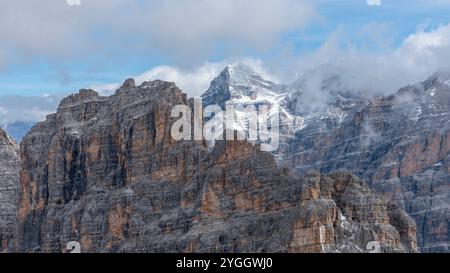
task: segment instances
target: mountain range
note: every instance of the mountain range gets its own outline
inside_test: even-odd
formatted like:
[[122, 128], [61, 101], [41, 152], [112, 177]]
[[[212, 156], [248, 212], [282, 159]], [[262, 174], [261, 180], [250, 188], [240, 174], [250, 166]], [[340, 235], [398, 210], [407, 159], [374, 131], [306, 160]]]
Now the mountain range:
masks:
[[[239, 70], [237, 80], [229, 80], [221, 75], [213, 82], [212, 87], [205, 93], [209, 99], [212, 92], [236, 104], [253, 101], [257, 104], [261, 100], [258, 95], [250, 100], [248, 91], [259, 94], [267, 94], [267, 90], [276, 92], [275, 100], [265, 100], [282, 108], [286, 123], [292, 122], [293, 135], [287, 138], [276, 155], [279, 165], [289, 169], [301, 176], [312, 170], [327, 174], [343, 170], [348, 171], [366, 180], [374, 192], [383, 196], [386, 201], [397, 204], [408, 212], [416, 221], [418, 228], [418, 242], [422, 252], [449, 252], [450, 229], [450, 178], [449, 174], [450, 144], [450, 73], [443, 71], [437, 72], [423, 82], [404, 87], [394, 94], [387, 96], [371, 96], [363, 90], [355, 90], [348, 81], [349, 75], [342, 76], [338, 68], [331, 66], [311, 70], [294, 83], [281, 87], [272, 83], [261, 85], [267, 82], [248, 68], [242, 69], [230, 66], [224, 72]], [[228, 85], [232, 91], [225, 96]], [[216, 86], [224, 86], [220, 90]], [[223, 83], [217, 84], [218, 79]]]
[[[212, 148], [202, 141], [174, 141], [169, 134], [175, 119], [170, 116], [174, 105], [191, 105], [191, 100], [173, 83], [159, 81], [145, 82], [138, 86], [130, 78], [111, 96], [101, 96], [94, 91], [85, 89], [62, 100], [56, 112], [34, 126], [21, 141], [19, 152], [13, 141], [3, 133], [3, 144], [0, 148], [0, 177], [7, 174], [10, 178], [0, 185], [5, 188], [17, 183], [17, 218], [2, 217], [0, 224], [15, 232], [3, 232], [3, 250], [29, 252], [65, 252], [67, 242], [78, 241], [85, 252], [371, 252], [367, 245], [378, 243], [382, 252], [449, 252], [450, 186], [450, 133], [449, 129], [450, 77], [447, 72], [438, 72], [423, 82], [408, 86], [389, 96], [372, 95], [364, 90], [355, 90], [348, 75], [341, 75], [339, 69], [331, 66], [312, 70], [292, 84], [277, 84], [265, 79], [246, 64], [234, 64], [229, 66], [215, 79], [202, 97], [204, 105], [269, 105], [280, 110], [282, 138], [280, 148], [272, 153], [259, 151], [259, 146], [242, 141], [220, 141]], [[14, 195], [1, 195], [0, 205], [11, 204]]]

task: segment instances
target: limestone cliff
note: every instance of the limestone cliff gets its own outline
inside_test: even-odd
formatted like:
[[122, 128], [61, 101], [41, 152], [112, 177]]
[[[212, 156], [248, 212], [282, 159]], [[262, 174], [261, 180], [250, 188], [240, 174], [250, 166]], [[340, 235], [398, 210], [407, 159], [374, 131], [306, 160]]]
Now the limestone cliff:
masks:
[[19, 166], [18, 147], [14, 141], [0, 128], [0, 253], [12, 247], [12, 241], [16, 228], [16, 216], [18, 195], [19, 177]]
[[375, 241], [383, 252], [416, 252], [415, 224], [409, 216], [396, 206], [385, 202], [372, 194], [366, 184], [352, 175], [342, 172], [326, 176], [311, 172], [300, 178], [291, 171], [277, 167], [273, 155], [259, 151], [258, 147], [244, 142], [218, 142], [211, 150], [201, 141], [174, 141], [169, 133], [175, 120], [170, 116], [172, 107], [179, 104], [189, 105], [189, 99], [172, 83], [155, 81], [136, 86], [133, 80], [129, 80], [111, 97], [103, 97], [91, 90], [84, 90], [63, 100], [56, 113], [34, 127], [21, 142], [21, 165], [18, 219], [19, 223], [16, 250], [22, 252], [65, 252], [67, 243], [71, 241], [80, 242], [82, 252], [365, 252]]
[[403, 88], [393, 95], [374, 99], [365, 107], [345, 116], [340, 123], [332, 122], [325, 118], [318, 118], [296, 134], [285, 153], [284, 166], [301, 174], [314, 169], [326, 174], [341, 170], [348, 170], [368, 182], [372, 190], [383, 195], [387, 201], [396, 203], [410, 214], [416, 221], [418, 229], [418, 242], [423, 252], [448, 252], [450, 248], [450, 135], [450, 96], [449, 77], [444, 77], [437, 73], [424, 82]]

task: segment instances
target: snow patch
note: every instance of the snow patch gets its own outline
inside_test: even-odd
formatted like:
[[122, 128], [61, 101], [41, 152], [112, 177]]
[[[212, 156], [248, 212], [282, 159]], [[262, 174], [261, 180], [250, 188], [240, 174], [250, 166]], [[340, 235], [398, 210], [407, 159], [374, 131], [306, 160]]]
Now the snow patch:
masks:
[[430, 93], [430, 96], [434, 97], [436, 93], [437, 89], [436, 88], [432, 88], [434, 89], [431, 89], [429, 95]]
[[439, 163], [432, 165], [435, 167], [439, 167], [444, 165], [444, 163], [443, 162], [439, 162]]
[[423, 113], [422, 107], [419, 106], [419, 107], [414, 118], [411, 118], [412, 120], [417, 121], [422, 117], [422, 113]]
[[351, 225], [347, 218], [340, 212], [339, 213], [340, 223], [340, 227], [344, 229], [349, 229]]

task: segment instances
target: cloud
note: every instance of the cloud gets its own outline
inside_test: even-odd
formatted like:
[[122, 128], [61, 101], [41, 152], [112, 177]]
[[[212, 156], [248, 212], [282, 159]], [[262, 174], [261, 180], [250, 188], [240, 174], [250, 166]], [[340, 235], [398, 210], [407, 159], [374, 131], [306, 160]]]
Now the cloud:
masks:
[[137, 82], [141, 82], [151, 80], [159, 79], [167, 81], [175, 82], [179, 88], [180, 88], [191, 96], [198, 96], [207, 89], [210, 81], [219, 74], [221, 69], [223, 69], [224, 65], [221, 61], [221, 63], [208, 63], [191, 71], [187, 71], [179, 68], [167, 66], [159, 66], [152, 69], [136, 77]]
[[311, 6], [307, 5], [305, 1], [289, 0], [268, 0], [264, 1], [256, 0], [223, 0], [207, 1], [191, 0], [187, 1], [167, 0], [155, 5], [151, 12], [144, 14], [151, 18], [150, 22], [157, 27], [155, 34], [159, 42], [169, 48], [177, 47], [180, 43], [187, 48], [197, 50], [204, 50], [206, 45], [230, 44], [230, 48], [236, 47], [241, 44], [259, 49], [266, 49], [275, 43], [281, 34], [301, 29], [315, 14]]
[[[157, 66], [139, 75], [134, 75], [138, 82], [157, 79], [172, 81], [191, 96], [198, 96], [208, 88], [210, 82], [227, 64], [241, 60], [248, 62], [267, 77], [277, 82], [286, 83], [293, 82], [305, 72], [318, 66], [332, 64], [339, 67], [345, 82], [351, 88], [374, 94], [389, 94], [408, 84], [421, 81], [440, 69], [449, 66], [450, 52], [450, 25], [443, 25], [432, 29], [422, 27], [399, 43], [391, 41], [392, 26], [384, 23], [372, 23], [361, 28], [361, 32], [355, 43], [354, 38], [345, 27], [340, 27], [317, 49], [302, 55], [280, 56], [276, 64], [253, 59], [234, 58], [216, 62], [204, 62], [219, 42], [224, 50], [247, 47], [266, 49], [277, 44], [282, 33], [302, 29], [315, 15], [314, 9], [305, 1], [289, 0], [246, 1], [230, 0], [204, 1], [200, 0], [177, 1], [173, 0], [132, 1], [118, 0], [100, 0], [82, 1], [82, 6], [68, 6], [62, 1], [17, 0], [0, 2], [0, 66], [11, 60], [41, 58], [69, 63], [76, 57], [102, 53], [111, 53], [111, 49], [130, 53], [136, 48], [142, 53], [156, 49], [187, 61], [191, 64], [186, 67], [181, 60], [177, 66]], [[0, 101], [0, 119], [39, 119], [56, 109], [57, 101], [50, 104], [41, 98], [32, 97], [29, 101], [17, 96], [13, 97], [1, 96]], [[90, 86], [96, 90], [111, 93], [119, 86], [122, 79], [116, 82]], [[431, 1], [432, 5], [445, 5], [447, 1]]]
[[[430, 30], [420, 29], [415, 33], [408, 36], [400, 43], [390, 43], [384, 40], [389, 34], [388, 29], [386, 34], [369, 32], [364, 34], [367, 39], [359, 44], [351, 43], [345, 29], [340, 29], [335, 32], [316, 50], [299, 58], [289, 64], [289, 70], [298, 73], [281, 73], [289, 77], [284, 77], [284, 81], [293, 81], [304, 72], [321, 65], [328, 65], [332, 64], [339, 67], [340, 73], [345, 76], [344, 81], [351, 89], [363, 91], [372, 94], [391, 94], [406, 85], [423, 81], [437, 71], [449, 67], [450, 51], [450, 23]], [[364, 28], [364, 33], [371, 29], [375, 29], [375, 24], [368, 28]], [[378, 44], [376, 48], [372, 46]]]
[[[250, 66], [266, 78], [272, 80], [277, 80], [264, 69], [262, 61], [248, 58], [232, 58], [217, 62], [209, 62], [191, 69], [186, 69], [173, 66], [157, 66], [143, 73], [133, 76], [136, 80], [137, 85], [145, 81], [149, 81], [158, 79], [168, 81], [175, 82], [180, 89], [191, 97], [199, 97], [203, 92], [207, 90], [211, 81], [229, 64], [237, 62], [244, 63]], [[47, 115], [55, 112], [60, 100], [68, 94], [48, 94], [46, 93], [39, 96], [0, 95], [0, 125], [19, 121], [26, 122], [34, 122], [44, 120]], [[90, 85], [85, 87], [94, 89], [103, 95], [110, 95], [118, 89], [122, 83], [118, 82], [115, 83]]]
[[55, 112], [58, 105], [63, 96], [61, 95], [51, 95], [45, 94], [41, 96], [30, 96], [8, 95], [4, 95], [0, 96], [0, 125], [19, 121], [24, 122], [33, 122], [45, 120], [46, 115]]
[[82, 56], [97, 56], [101, 53], [107, 56], [118, 53], [126, 55], [130, 52], [159, 52], [182, 63], [203, 62], [219, 47], [222, 52], [241, 51], [248, 49], [267, 50], [276, 44], [284, 33], [301, 29], [317, 14], [307, 0], [216, 0], [212, 1], [198, 0], [151, 0], [147, 1], [133, 0], [96, 0], [82, 1], [80, 6], [70, 6], [65, 1], [15, 0], [17, 1], [0, 1], [0, 56], [14, 54], [16, 62], [20, 58], [25, 61], [39, 58], [57, 62], [66, 62]]
[[381, 0], [367, 0], [367, 4], [370, 6], [380, 6], [381, 4]]
[[[191, 96], [199, 96], [208, 88], [211, 81], [228, 64], [241, 61], [248, 64], [268, 79], [280, 83], [290, 83], [295, 81], [304, 74], [314, 69], [314, 73], [310, 73], [306, 75], [316, 81], [320, 81], [320, 77], [328, 77], [333, 73], [340, 73], [343, 88], [357, 92], [364, 92], [367, 96], [392, 94], [402, 87], [422, 81], [437, 71], [450, 66], [448, 62], [450, 58], [450, 25], [446, 25], [430, 30], [419, 29], [416, 33], [411, 34], [398, 44], [390, 42], [389, 25], [373, 23], [362, 28], [361, 32], [363, 43], [359, 45], [353, 45], [344, 29], [339, 29], [328, 37], [328, 38], [318, 49], [299, 57], [281, 58], [282, 65], [246, 58], [235, 58], [213, 63], [208, 63], [189, 69], [171, 66], [158, 66], [134, 77], [139, 82], [158, 79], [175, 82], [180, 88]], [[93, 89], [111, 93], [119, 87], [120, 83], [93, 86]], [[319, 100], [326, 94], [310, 94], [310, 96]]]
[[[262, 75], [267, 79], [276, 81], [277, 79], [266, 71], [261, 60], [246, 58], [231, 58], [218, 62], [209, 62], [191, 69], [186, 69], [173, 66], [157, 66], [141, 74], [133, 76], [133, 77], [138, 85], [145, 81], [160, 80], [175, 82], [177, 86], [191, 97], [198, 97], [209, 88], [210, 82], [221, 73], [221, 72], [227, 65], [238, 62], [246, 64], [252, 67], [256, 71]], [[90, 87], [104, 95], [112, 94], [117, 89], [120, 87], [121, 83], [110, 83], [108, 84], [104, 84], [94, 85]]]

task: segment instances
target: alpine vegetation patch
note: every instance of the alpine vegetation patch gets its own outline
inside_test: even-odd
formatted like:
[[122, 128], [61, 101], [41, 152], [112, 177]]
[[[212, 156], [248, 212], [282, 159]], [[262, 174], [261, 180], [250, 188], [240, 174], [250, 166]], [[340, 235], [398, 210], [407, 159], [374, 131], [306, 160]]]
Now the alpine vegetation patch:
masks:
[[232, 141], [239, 140], [243, 141], [245, 140], [253, 144], [261, 144], [261, 151], [271, 152], [276, 151], [279, 145], [280, 129], [280, 110], [278, 106], [262, 104], [256, 105], [239, 105], [228, 103], [225, 106], [225, 110], [218, 105], [210, 105], [204, 108], [201, 99], [194, 99], [192, 110], [188, 105], [177, 105], [172, 109], [171, 118], [178, 118], [171, 127], [171, 136], [175, 141], [188, 140], [193, 140], [197, 141], [206, 140], [210, 146], [214, 146], [215, 142], [221, 140]]

